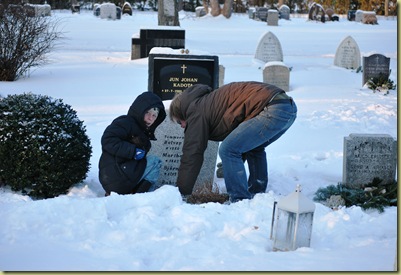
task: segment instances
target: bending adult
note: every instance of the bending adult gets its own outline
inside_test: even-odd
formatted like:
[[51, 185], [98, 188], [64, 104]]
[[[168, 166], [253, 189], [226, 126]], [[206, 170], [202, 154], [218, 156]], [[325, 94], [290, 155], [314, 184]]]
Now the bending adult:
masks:
[[[181, 93], [176, 95], [171, 102], [169, 115], [171, 120], [176, 121], [184, 130], [183, 154], [178, 172], [177, 185], [182, 195], [190, 195], [192, 191], [203, 162], [203, 156], [206, 149], [208, 140], [221, 141], [219, 148], [219, 155], [222, 161], [226, 188], [231, 202], [235, 202], [244, 199], [251, 199], [257, 193], [262, 193], [266, 191], [268, 180], [267, 162], [265, 148], [283, 135], [290, 127], [296, 119], [297, 108], [293, 99], [287, 95], [285, 91], [273, 85], [259, 82], [251, 81], [247, 82], [232, 82], [213, 91], [209, 86], [200, 84], [189, 87]], [[248, 162], [249, 172], [249, 178], [247, 176], [244, 164], [244, 160]]]

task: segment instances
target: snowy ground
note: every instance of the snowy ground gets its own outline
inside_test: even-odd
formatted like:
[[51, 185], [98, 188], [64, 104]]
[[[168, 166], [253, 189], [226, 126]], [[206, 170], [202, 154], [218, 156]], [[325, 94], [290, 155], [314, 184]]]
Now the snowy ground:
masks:
[[[186, 47], [191, 51], [217, 55], [221, 64], [225, 66], [225, 82], [253, 80], [262, 81], [261, 65], [253, 60], [258, 41], [265, 32], [272, 31], [282, 44], [285, 65], [292, 68], [290, 76], [290, 94], [298, 105], [298, 118], [290, 130], [279, 140], [266, 149], [269, 163], [269, 184], [266, 192], [251, 199], [228, 205], [214, 204], [191, 205], [183, 203], [176, 187], [166, 186], [152, 193], [121, 196], [114, 194], [106, 198], [97, 177], [97, 165], [101, 150], [100, 138], [106, 126], [118, 115], [125, 114], [135, 97], [147, 89], [148, 58], [130, 61], [130, 39], [142, 27], [157, 26], [157, 12], [138, 12], [115, 21], [98, 19], [86, 10], [77, 15], [67, 11], [53, 11], [52, 17], [61, 20], [66, 39], [50, 56], [52, 63], [31, 72], [29, 77], [15, 82], [0, 82], [0, 96], [30, 92], [60, 98], [78, 112], [78, 116], [83, 120], [92, 143], [91, 169], [86, 180], [71, 189], [69, 193], [53, 199], [35, 201], [26, 196], [12, 192], [6, 187], [0, 188], [0, 215], [2, 219], [0, 230], [0, 271], [35, 271], [44, 270], [67, 271], [177, 271], [181, 270], [204, 271], [390, 271], [394, 269], [397, 237], [397, 207], [386, 208], [385, 212], [365, 211], [358, 207], [340, 208], [336, 212], [316, 202], [311, 245], [291, 252], [273, 252], [273, 242], [269, 239], [273, 202], [294, 191], [297, 184], [302, 186], [304, 194], [312, 200], [317, 188], [339, 183], [342, 179], [343, 151], [343, 138], [352, 133], [388, 134], [397, 139], [397, 91], [390, 91], [389, 95], [374, 93], [362, 85], [362, 74], [333, 65], [336, 48], [348, 34], [355, 39], [363, 56], [379, 53], [391, 58], [391, 78], [397, 85], [397, 19], [380, 17], [378, 26], [347, 21], [343, 15], [338, 22], [319, 23], [307, 21], [305, 17], [292, 17], [291, 21], [279, 20], [279, 26], [267, 26], [265, 22], [250, 20], [246, 14], [235, 14], [228, 20], [223, 17], [196, 18], [193, 13], [180, 13], [181, 27], [186, 30]], [[215, 179], [220, 186], [224, 186], [224, 180]]]

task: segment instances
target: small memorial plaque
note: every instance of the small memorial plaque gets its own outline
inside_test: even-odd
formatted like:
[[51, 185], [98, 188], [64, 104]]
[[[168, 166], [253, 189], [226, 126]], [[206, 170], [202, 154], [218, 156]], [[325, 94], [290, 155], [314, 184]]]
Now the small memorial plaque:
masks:
[[217, 89], [219, 84], [219, 71], [218, 56], [192, 55], [151, 54], [149, 56], [149, 69], [148, 90], [154, 92], [163, 100], [169, 100], [173, 98], [176, 93], [180, 93], [187, 88], [197, 84], [204, 84], [209, 86], [213, 89]]
[[344, 137], [343, 183], [344, 185], [355, 188], [359, 188], [372, 183], [374, 178], [382, 179], [384, 184], [390, 183], [395, 180], [397, 156], [397, 143], [391, 136], [383, 134], [350, 134], [349, 137]]

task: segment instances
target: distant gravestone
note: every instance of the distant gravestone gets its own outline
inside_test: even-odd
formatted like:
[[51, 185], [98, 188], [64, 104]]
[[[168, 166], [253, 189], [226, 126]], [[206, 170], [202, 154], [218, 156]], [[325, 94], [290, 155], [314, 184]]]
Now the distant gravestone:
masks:
[[202, 17], [206, 15], [206, 12], [204, 7], [202, 6], [198, 6], [200, 7], [196, 7], [195, 10], [196, 17]]
[[290, 8], [286, 5], [281, 5], [279, 9], [280, 20], [281, 19], [289, 20], [290, 18]]
[[368, 57], [363, 57], [363, 62], [362, 66], [363, 70], [363, 77], [362, 86], [364, 86], [368, 80], [372, 78], [379, 77], [389, 78], [390, 74], [390, 58], [385, 57], [384, 55], [378, 54], [374, 54]]
[[248, 10], [248, 15], [249, 19], [255, 19], [256, 8], [254, 7], [249, 7]]
[[218, 56], [178, 54], [156, 54], [150, 53], [149, 58], [148, 90], [154, 92], [163, 100], [169, 100], [173, 98], [176, 93], [180, 93], [187, 88], [197, 84], [204, 84], [209, 86], [213, 89], [217, 89], [219, 84], [219, 69]]
[[356, 11], [354, 10], [349, 10], [347, 14], [347, 19], [350, 21], [355, 21], [355, 15]]
[[335, 55], [334, 64], [336, 66], [342, 67], [348, 69], [356, 69], [360, 67], [361, 65], [361, 56], [359, 48], [356, 42], [351, 36], [347, 36], [347, 37], [343, 39], [343, 40], [338, 47]]
[[174, 49], [181, 49], [185, 48], [185, 30], [184, 30], [177, 26], [159, 26], [152, 28], [146, 28], [140, 29], [140, 34], [135, 34], [132, 36], [131, 47], [131, 60], [148, 57], [150, 52], [152, 48], [157, 47], [168, 47]]
[[335, 14], [333, 14], [331, 18], [331, 21], [339, 21], [339, 15]]
[[268, 32], [263, 35], [259, 41], [256, 51], [255, 55], [255, 59], [261, 60], [262, 61], [266, 63], [268, 62], [275, 61], [283, 61], [283, 54], [280, 42], [276, 36], [271, 32]]
[[325, 21], [325, 15], [326, 17], [325, 11], [322, 5], [315, 3], [313, 3], [310, 8], [309, 11], [308, 17], [310, 21], [311, 20], [320, 21], [324, 23]]
[[391, 183], [395, 180], [397, 157], [397, 142], [391, 136], [384, 134], [350, 134], [349, 136], [344, 138], [343, 167], [343, 184], [353, 188], [359, 188], [371, 183], [374, 178], [381, 178], [383, 184]]
[[125, 14], [132, 15], [132, 7], [130, 3], [129, 2], [125, 2], [122, 8], [122, 13]]
[[377, 17], [376, 18], [376, 14], [373, 10], [372, 12], [364, 11], [362, 15], [362, 23], [367, 24], [378, 24]]
[[99, 16], [102, 19], [110, 19], [114, 20], [117, 19], [117, 8], [115, 4], [113, 3], [104, 3], [100, 5]]
[[365, 13], [361, 10], [357, 10], [355, 13], [355, 22], [362, 22], [363, 13]]
[[270, 9], [268, 11], [267, 21], [267, 25], [272, 26], [278, 26], [279, 14], [278, 10]]
[[256, 9], [254, 19], [262, 21], [267, 21], [268, 11], [268, 9], [264, 7], [260, 7]]
[[[162, 165], [159, 176], [158, 185], [174, 185], [175, 187], [182, 154], [182, 148], [184, 141], [184, 130], [176, 123], [171, 121], [169, 118], [168, 110], [166, 110], [167, 114], [167, 118], [158, 127], [155, 132], [155, 134], [157, 141], [152, 142], [152, 146], [150, 154], [157, 156], [162, 160]], [[207, 183], [213, 182], [216, 165], [218, 148], [218, 142], [213, 141], [209, 141], [206, 151], [204, 153], [204, 161], [197, 179], [196, 185], [201, 185]]]
[[286, 66], [281, 62], [267, 62], [263, 70], [263, 82], [266, 83], [274, 85], [282, 89], [287, 92], [289, 91], [289, 83], [290, 75], [289, 68]]

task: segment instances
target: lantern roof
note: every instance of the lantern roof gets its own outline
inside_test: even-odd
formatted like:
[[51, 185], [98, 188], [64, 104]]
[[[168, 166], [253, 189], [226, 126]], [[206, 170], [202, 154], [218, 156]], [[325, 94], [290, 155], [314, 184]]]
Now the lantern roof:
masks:
[[298, 213], [298, 214], [303, 213], [314, 212], [315, 208], [315, 203], [302, 194], [301, 191], [300, 185], [297, 185], [297, 186], [296, 190], [292, 193], [291, 193], [282, 199], [277, 203], [277, 207], [281, 209], [285, 210], [289, 212]]

